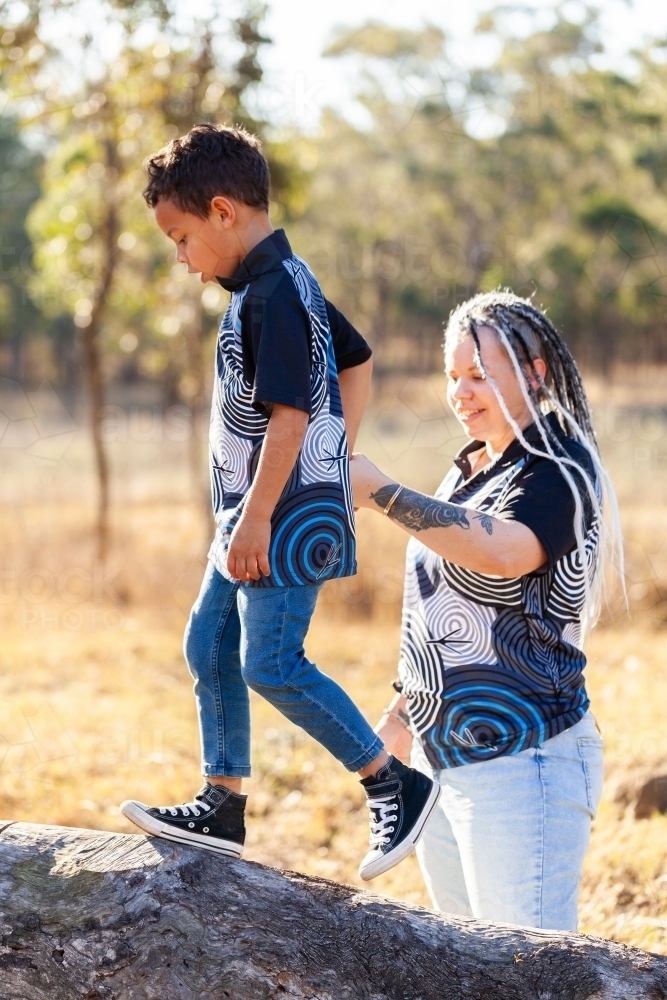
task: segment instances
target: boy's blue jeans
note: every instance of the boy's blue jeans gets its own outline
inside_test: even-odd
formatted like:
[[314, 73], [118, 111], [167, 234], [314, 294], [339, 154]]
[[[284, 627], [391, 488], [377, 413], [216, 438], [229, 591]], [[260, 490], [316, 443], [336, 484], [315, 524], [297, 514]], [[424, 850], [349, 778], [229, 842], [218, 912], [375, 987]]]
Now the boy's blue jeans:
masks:
[[186, 629], [184, 641], [185, 656], [192, 675], [200, 728], [203, 776], [246, 777], [250, 775], [250, 721], [248, 688], [252, 688], [275, 706], [285, 716], [316, 739], [351, 772], [359, 771], [378, 756], [384, 745], [345, 692], [306, 658], [303, 645], [321, 585], [267, 588], [244, 587], [228, 581], [209, 563]]

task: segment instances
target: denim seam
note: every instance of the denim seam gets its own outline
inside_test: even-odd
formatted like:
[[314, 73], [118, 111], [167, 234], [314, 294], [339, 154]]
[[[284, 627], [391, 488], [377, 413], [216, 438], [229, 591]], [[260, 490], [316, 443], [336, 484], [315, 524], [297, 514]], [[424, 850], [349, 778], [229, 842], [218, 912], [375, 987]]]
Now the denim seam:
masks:
[[218, 759], [222, 758], [222, 774], [216, 773], [210, 773], [204, 776], [245, 777], [249, 775], [233, 775], [227, 774], [225, 744], [225, 734], [224, 701], [220, 687], [220, 678], [217, 666], [221, 642], [225, 627], [227, 623], [233, 602], [236, 600], [238, 587], [234, 587], [223, 611], [220, 616], [211, 655], [212, 663], [211, 673], [214, 680], [214, 685], [217, 714], [217, 752]]
[[544, 880], [545, 852], [544, 842], [546, 825], [546, 777], [543, 773], [544, 767], [539, 750], [536, 755], [542, 795], [542, 820], [540, 834], [540, 864], [539, 887], [538, 901], [539, 923], [540, 929], [543, 925], [543, 902]]
[[[202, 769], [202, 776], [207, 777], [246, 778], [251, 776], [251, 768], [242, 766], [232, 767], [223, 766], [225, 767], [206, 767]], [[220, 773], [221, 771], [225, 773]]]
[[317, 706], [321, 711], [330, 717], [332, 721], [346, 734], [348, 738], [363, 750], [362, 754], [353, 761], [347, 763], [340, 761], [347, 770], [357, 771], [371, 763], [380, 753], [384, 745], [380, 737], [376, 737], [370, 747], [366, 747], [347, 728], [339, 719], [333, 717], [329, 711], [312, 696], [296, 688], [284, 679], [282, 666], [283, 660], [283, 646], [285, 621], [287, 616], [287, 602], [289, 595], [287, 591], [284, 595], [284, 605], [282, 619], [280, 625], [280, 632], [278, 650], [278, 674], [284, 687], [290, 689]]
[[600, 746], [594, 738], [581, 737], [577, 739], [577, 748], [579, 757], [582, 764], [586, 794], [587, 805], [590, 812], [595, 818], [595, 812], [592, 801], [592, 784], [589, 764], [583, 751], [583, 746], [588, 745]]

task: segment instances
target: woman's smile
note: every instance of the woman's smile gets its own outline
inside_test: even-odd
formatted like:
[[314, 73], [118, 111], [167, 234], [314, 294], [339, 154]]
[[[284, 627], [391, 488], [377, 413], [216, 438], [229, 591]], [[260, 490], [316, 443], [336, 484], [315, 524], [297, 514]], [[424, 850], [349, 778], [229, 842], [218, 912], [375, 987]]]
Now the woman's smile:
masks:
[[478, 408], [480, 409], [458, 410], [456, 412], [457, 417], [463, 422], [467, 424], [472, 422], [485, 412], [484, 408]]

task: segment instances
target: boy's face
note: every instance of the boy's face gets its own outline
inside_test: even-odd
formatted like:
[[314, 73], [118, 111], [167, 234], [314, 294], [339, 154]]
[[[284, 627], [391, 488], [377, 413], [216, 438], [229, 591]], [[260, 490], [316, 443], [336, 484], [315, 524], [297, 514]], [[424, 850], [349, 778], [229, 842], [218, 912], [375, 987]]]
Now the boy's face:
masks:
[[223, 277], [232, 277], [244, 255], [242, 245], [234, 228], [236, 213], [234, 204], [226, 198], [214, 198], [211, 204], [211, 212], [206, 219], [182, 210], [171, 200], [160, 200], [155, 207], [154, 214], [158, 226], [176, 245], [176, 260], [187, 265], [189, 273], [200, 273], [202, 283], [215, 280], [216, 276]]

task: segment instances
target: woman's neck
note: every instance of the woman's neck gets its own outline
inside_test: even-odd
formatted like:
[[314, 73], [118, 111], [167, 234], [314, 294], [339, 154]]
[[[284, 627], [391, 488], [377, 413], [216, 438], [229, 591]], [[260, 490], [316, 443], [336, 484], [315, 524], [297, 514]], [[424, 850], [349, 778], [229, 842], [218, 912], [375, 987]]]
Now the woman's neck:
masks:
[[494, 461], [498, 459], [515, 439], [516, 435], [510, 429], [510, 433], [504, 437], [486, 441], [485, 448], [490, 461]]
[[492, 445], [491, 442], [486, 442], [483, 447], [469, 455], [468, 458], [470, 463], [471, 475], [475, 475], [479, 471], [487, 465], [495, 461], [506, 449], [507, 445], [496, 451], [496, 446]]
[[[506, 450], [516, 438], [516, 434], [511, 426], [507, 424], [503, 434], [486, 440], [485, 444], [485, 448], [489, 461], [496, 461]], [[525, 414], [522, 419], [517, 420], [518, 425], [522, 431], [533, 422], [531, 414]]]

